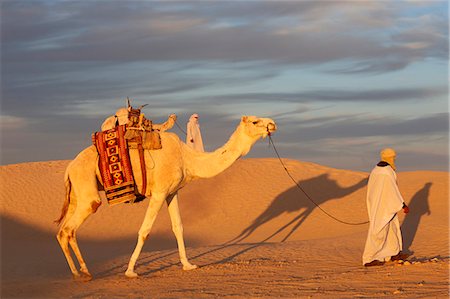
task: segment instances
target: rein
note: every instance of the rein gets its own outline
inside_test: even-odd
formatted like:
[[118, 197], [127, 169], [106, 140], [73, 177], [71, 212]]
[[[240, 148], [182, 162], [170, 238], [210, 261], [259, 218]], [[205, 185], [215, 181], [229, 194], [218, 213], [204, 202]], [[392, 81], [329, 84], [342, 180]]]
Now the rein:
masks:
[[180, 126], [176, 120], [175, 123], [175, 124], [184, 135], [188, 135], [187, 134]]

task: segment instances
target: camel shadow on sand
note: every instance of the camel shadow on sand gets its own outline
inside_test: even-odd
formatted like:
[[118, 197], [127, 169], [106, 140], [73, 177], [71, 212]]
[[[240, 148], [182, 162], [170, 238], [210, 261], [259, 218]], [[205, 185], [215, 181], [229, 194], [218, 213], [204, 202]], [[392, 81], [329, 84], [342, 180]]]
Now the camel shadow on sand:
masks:
[[[247, 227], [236, 237], [213, 249], [193, 257], [197, 258], [232, 246], [241, 247], [242, 245], [247, 246], [236, 253], [221, 260], [210, 264], [219, 264], [230, 261], [242, 254], [264, 244], [277, 236], [282, 236], [281, 242], [288, 240], [292, 235], [298, 229], [317, 207], [316, 205], [321, 205], [330, 200], [334, 200], [342, 198], [349, 195], [366, 186], [368, 178], [364, 178], [354, 185], [347, 187], [340, 187], [335, 180], [330, 179], [328, 174], [323, 174], [316, 177], [298, 182], [297, 184], [313, 199], [314, 203], [310, 201], [304, 193], [296, 186], [289, 189], [278, 195], [266, 209]], [[285, 213], [296, 213], [295, 217], [277, 229], [270, 235], [258, 242], [245, 244], [240, 242], [242, 242], [253, 234], [259, 228]]]
[[[323, 174], [316, 177], [298, 182], [298, 185], [291, 188], [277, 196], [267, 209], [260, 214], [255, 220], [236, 237], [227, 243], [236, 243], [241, 242], [252, 235], [259, 227], [286, 213], [296, 213], [297, 215], [266, 238], [261, 241], [265, 242], [285, 232], [287, 232], [283, 237], [281, 242], [288, 240], [294, 232], [298, 229], [317, 207], [328, 201], [342, 198], [353, 193], [367, 184], [367, 178], [363, 179], [354, 185], [344, 188], [339, 186], [335, 181], [330, 179], [328, 174]], [[309, 195], [313, 202], [297, 187], [299, 186]]]

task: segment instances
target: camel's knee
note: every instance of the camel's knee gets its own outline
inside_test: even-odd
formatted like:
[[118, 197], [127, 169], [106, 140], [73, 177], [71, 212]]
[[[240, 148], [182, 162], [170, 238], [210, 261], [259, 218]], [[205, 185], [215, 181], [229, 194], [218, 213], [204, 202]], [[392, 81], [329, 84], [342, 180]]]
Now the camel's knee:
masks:
[[68, 249], [69, 245], [69, 236], [66, 230], [61, 230], [57, 233], [56, 238], [57, 240], [62, 249], [64, 250]]
[[68, 241], [72, 238], [74, 237], [74, 229], [68, 227], [64, 227], [60, 229], [56, 236], [59, 242], [60, 241]]
[[150, 233], [151, 229], [151, 226], [141, 226], [141, 227], [138, 233], [138, 240], [140, 240], [145, 241], [148, 237]]
[[56, 235], [56, 238], [61, 245], [64, 240], [65, 238], [64, 232], [61, 230], [60, 229]]
[[60, 229], [57, 234], [56, 237], [58, 240], [59, 241], [63, 240], [68, 239], [68, 230], [64, 227]]
[[147, 239], [149, 235], [149, 232], [139, 232], [138, 237], [138, 242], [145, 242]]

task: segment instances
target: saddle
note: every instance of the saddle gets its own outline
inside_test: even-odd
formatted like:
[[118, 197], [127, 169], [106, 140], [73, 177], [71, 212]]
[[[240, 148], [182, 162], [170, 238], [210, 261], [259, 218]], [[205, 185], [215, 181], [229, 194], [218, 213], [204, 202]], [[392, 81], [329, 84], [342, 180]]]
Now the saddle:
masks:
[[[144, 150], [157, 150], [162, 148], [159, 132], [152, 129], [152, 121], [147, 119], [141, 114], [140, 109], [135, 109], [129, 108], [128, 123], [124, 125], [117, 125], [113, 128], [105, 131], [92, 133], [92, 139], [93, 143], [96, 147], [99, 157], [99, 168], [103, 183], [108, 203], [112, 205], [120, 203], [133, 203], [141, 201], [145, 198], [147, 182], [147, 177], [144, 154]], [[142, 179], [142, 190], [138, 190], [135, 182], [130, 155], [130, 150], [137, 150], [139, 156]]]

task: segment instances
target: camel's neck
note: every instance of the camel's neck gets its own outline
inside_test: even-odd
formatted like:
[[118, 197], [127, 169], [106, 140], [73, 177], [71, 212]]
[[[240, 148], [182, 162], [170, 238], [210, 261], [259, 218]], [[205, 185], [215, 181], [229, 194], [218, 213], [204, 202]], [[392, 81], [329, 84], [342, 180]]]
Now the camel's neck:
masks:
[[190, 153], [185, 162], [187, 174], [191, 179], [212, 177], [222, 172], [233, 164], [239, 158], [247, 154], [253, 145], [259, 138], [249, 136], [243, 132], [243, 127], [240, 125], [230, 138], [228, 142], [220, 148], [213, 152], [205, 153], [198, 152]]

